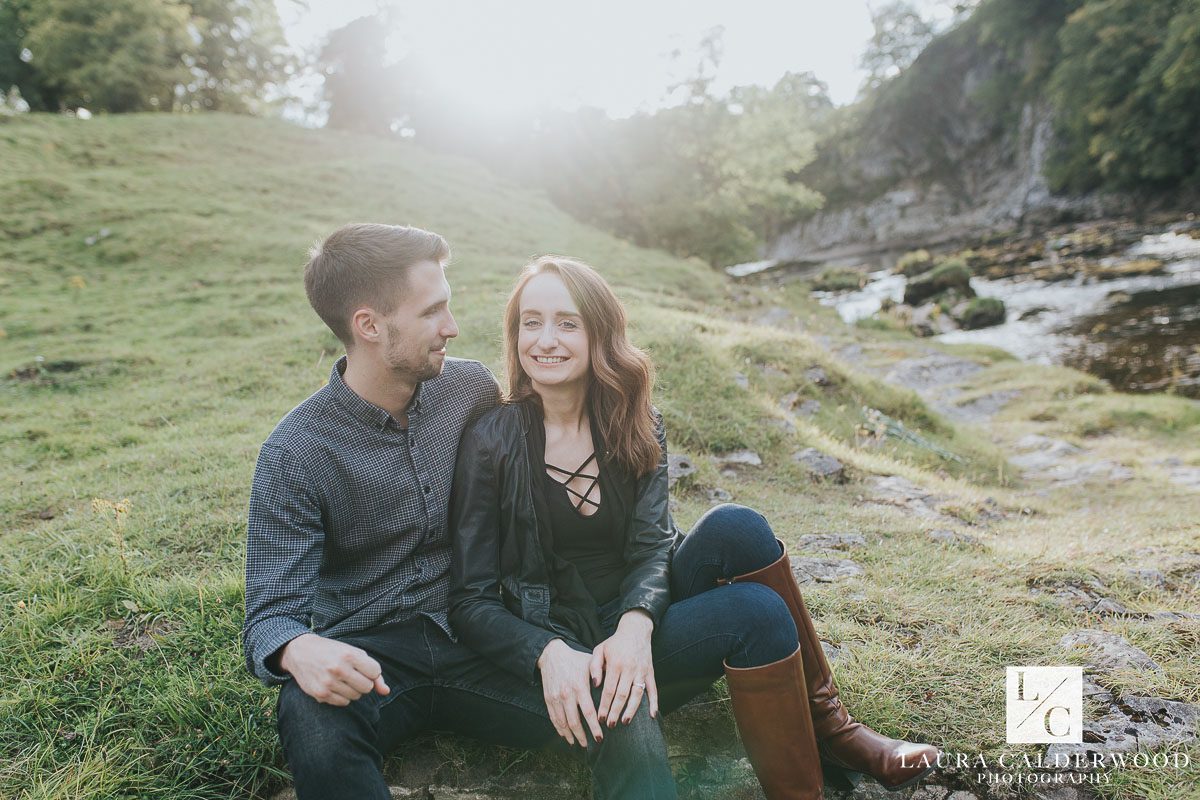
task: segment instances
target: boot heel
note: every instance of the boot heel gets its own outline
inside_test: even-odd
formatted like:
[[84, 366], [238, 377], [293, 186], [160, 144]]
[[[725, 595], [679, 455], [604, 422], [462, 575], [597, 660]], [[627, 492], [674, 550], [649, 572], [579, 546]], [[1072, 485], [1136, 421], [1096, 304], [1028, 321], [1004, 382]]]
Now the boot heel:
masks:
[[839, 766], [826, 761], [822, 761], [822, 769], [826, 783], [832, 787], [844, 791], [855, 791], [864, 778], [862, 773]]

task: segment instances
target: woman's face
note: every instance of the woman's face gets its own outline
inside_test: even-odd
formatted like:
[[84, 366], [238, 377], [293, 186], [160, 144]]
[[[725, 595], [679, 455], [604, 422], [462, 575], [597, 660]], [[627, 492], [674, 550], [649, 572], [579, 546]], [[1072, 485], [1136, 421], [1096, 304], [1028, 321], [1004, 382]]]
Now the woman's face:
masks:
[[529, 376], [534, 387], [567, 386], [581, 382], [586, 386], [590, 365], [589, 338], [579, 311], [560, 277], [555, 272], [545, 272], [535, 276], [526, 283], [521, 293], [519, 322], [518, 351], [521, 366]]

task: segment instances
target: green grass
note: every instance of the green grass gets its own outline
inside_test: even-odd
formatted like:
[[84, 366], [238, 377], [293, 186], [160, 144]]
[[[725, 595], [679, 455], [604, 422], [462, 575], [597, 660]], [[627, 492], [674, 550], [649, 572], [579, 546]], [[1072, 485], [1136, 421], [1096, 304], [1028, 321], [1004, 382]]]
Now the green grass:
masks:
[[[550, 252], [581, 256], [608, 276], [628, 305], [636, 339], [659, 365], [656, 401], [665, 413], [673, 448], [694, 457], [700, 471], [680, 487], [680, 524], [691, 524], [708, 506], [704, 490], [717, 485], [767, 514], [785, 540], [810, 532], [859, 530], [873, 545], [855, 556], [865, 576], [808, 592], [822, 634], [848, 649], [835, 668], [853, 712], [886, 732], [930, 739], [952, 750], [1003, 749], [1003, 665], [1058, 660], [1057, 638], [1090, 622], [1029, 597], [1029, 574], [1076, 568], [1104, 576], [1130, 606], [1183, 609], [1196, 597], [1167, 591], [1147, 597], [1119, 580], [1147, 545], [1176, 556], [1194, 546], [1195, 496], [1161, 485], [1152, 469], [1099, 497], [1080, 492], [1041, 497], [1024, 494], [991, 435], [948, 424], [913, 394], [881, 383], [882, 366], [925, 346], [903, 335], [845, 327], [798, 288], [738, 290], [754, 302], [734, 298], [722, 276], [701, 264], [638, 248], [592, 229], [467, 161], [436, 157], [407, 144], [223, 115], [98, 117], [89, 122], [29, 114], [0, 124], [0, 442], [0, 796], [19, 798], [216, 798], [271, 795], [286, 780], [272, 722], [274, 695], [245, 673], [240, 652], [244, 515], [256, 449], [280, 417], [322, 384], [339, 349], [305, 302], [299, 276], [308, 245], [346, 220], [406, 222], [442, 232], [453, 245], [453, 306], [463, 332], [451, 350], [499, 368], [499, 318], [505, 292], [530, 256]], [[1079, 373], [1031, 367], [982, 351], [969, 354], [990, 365], [972, 392], [1012, 385], [1026, 394], [1001, 417], [999, 440], [1034, 430], [1068, 436], [1099, 436], [1115, 457], [1134, 459], [1147, 448], [1193, 460], [1197, 419], [1178, 398], [1129, 401]], [[977, 533], [986, 546], [961, 549], [929, 542], [925, 523], [896, 509], [864, 503], [862, 478], [873, 473], [899, 474], [955, 497], [954, 513], [969, 519], [989, 496], [1012, 514]], [[1158, 627], [1133, 622], [1116, 627], [1164, 664], [1163, 676], [1129, 678], [1129, 688], [1200, 701], [1200, 666]], [[442, 782], [474, 763], [510, 770], [561, 769], [553, 759], [484, 751], [445, 737], [435, 741]], [[855, 434], [865, 406], [882, 411], [963, 461], [893, 440], [865, 448]], [[790, 456], [806, 445], [819, 447], [846, 462], [853, 480], [844, 486], [813, 483]], [[704, 456], [746, 446], [761, 453], [765, 467], [723, 477]], [[1116, 797], [1178, 797], [1153, 774], [1130, 774]], [[787, 431], [778, 398], [792, 392], [822, 405]], [[782, 304], [800, 319], [796, 330], [758, 325], [757, 310]], [[854, 342], [868, 350], [866, 362], [842, 361], [835, 348]], [[828, 375], [822, 387], [805, 376], [816, 365]]]

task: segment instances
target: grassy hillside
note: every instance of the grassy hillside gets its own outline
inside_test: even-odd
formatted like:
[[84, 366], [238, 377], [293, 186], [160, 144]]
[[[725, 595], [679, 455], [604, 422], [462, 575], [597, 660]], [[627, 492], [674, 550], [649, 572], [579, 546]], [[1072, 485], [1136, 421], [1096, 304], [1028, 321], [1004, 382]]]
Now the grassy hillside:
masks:
[[[274, 696], [245, 673], [240, 652], [244, 514], [255, 453], [279, 417], [323, 383], [340, 349], [305, 302], [299, 274], [309, 244], [347, 220], [402, 222], [438, 230], [453, 246], [453, 306], [463, 332], [450, 352], [498, 366], [501, 299], [530, 256], [556, 251], [599, 266], [628, 304], [638, 343], [650, 349], [661, 371], [656, 399], [666, 416], [673, 449], [695, 456], [700, 471], [679, 485], [680, 524], [690, 524], [709, 504], [705, 491], [717, 485], [768, 514], [786, 540], [808, 533], [860, 531], [871, 541], [854, 585], [816, 585], [810, 602], [828, 639], [853, 643], [837, 666], [856, 713], [891, 734], [921, 736], [963, 751], [1003, 744], [1002, 667], [1009, 664], [1063, 661], [1055, 643], [1078, 619], [1027, 594], [1028, 576], [1070, 569], [1118, 573], [1136, 544], [1185, 553], [1199, 506], [1189, 495], [1147, 495], [1146, 482], [1116, 492], [1130, 510], [1112, 537], [1098, 532], [1107, 515], [1083, 496], [1027, 498], [1013, 484], [1002, 451], [986, 437], [943, 421], [912, 393], [879, 382], [885, 363], [915, 351], [913, 341], [882, 332], [845, 330], [797, 289], [733, 289], [705, 265], [634, 247], [571, 220], [541, 197], [501, 182], [472, 164], [369, 138], [237, 117], [150, 115], [78, 120], [30, 115], [0, 124], [0, 486], [0, 797], [212, 797], [266, 795], [284, 782], [272, 718]], [[977, 532], [991, 546], [951, 547], [926, 538], [927, 522], [863, 500], [863, 478], [873, 473], [903, 475], [958, 498], [949, 510], [965, 523], [977, 522], [987, 496], [1011, 513]], [[984, 353], [998, 379], [1028, 388], [1029, 402], [1013, 413], [1013, 429], [1081, 418], [1075, 373], [1028, 371]], [[1129, 622], [1123, 631], [1165, 666], [1149, 687], [1179, 699], [1200, 700], [1200, 671], [1174, 639]], [[812, 483], [790, 455], [813, 445], [848, 462], [852, 479], [846, 486]], [[927, 441], [860, 446], [864, 405], [885, 412]], [[761, 453], [765, 467], [725, 477], [703, 456], [743, 448]], [[1182, 417], [1181, 430], [1112, 424], [1167, 454], [1196, 425]], [[817, 414], [785, 424], [777, 398], [790, 391], [822, 402]], [[874, 357], [855, 368], [832, 355], [829, 336]], [[1106, 549], [1096, 554], [1062, 545], [1089, 524]], [[1190, 597], [1161, 594], [1156, 606], [1187, 605]], [[1137, 586], [1118, 584], [1129, 604], [1141, 598]], [[804, 377], [815, 365], [827, 374], [821, 385]]]

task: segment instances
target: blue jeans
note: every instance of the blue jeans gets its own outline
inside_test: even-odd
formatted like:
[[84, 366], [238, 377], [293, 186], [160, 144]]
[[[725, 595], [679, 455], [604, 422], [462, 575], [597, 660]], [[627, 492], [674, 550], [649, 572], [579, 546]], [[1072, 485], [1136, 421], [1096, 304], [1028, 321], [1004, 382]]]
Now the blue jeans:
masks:
[[[417, 618], [341, 639], [370, 653], [381, 665], [391, 693], [384, 698], [373, 692], [342, 708], [316, 702], [291, 681], [281, 687], [277, 715], [281, 740], [299, 798], [390, 798], [382, 773], [382, 757], [401, 741], [425, 730], [459, 732], [487, 742], [522, 748], [565, 747], [549, 720], [540, 683], [528, 683], [452, 640], [430, 619]], [[669, 711], [705, 689], [723, 674], [723, 661], [741, 667], [771, 663], [794, 653], [797, 645], [796, 631], [785, 604], [773, 591], [757, 584], [718, 585], [718, 580], [756, 570], [778, 559], [779, 548], [765, 518], [748, 508], [722, 504], [702, 517], [674, 554], [671, 579], [672, 601], [652, 639], [660, 706]], [[676, 798], [659, 720], [650, 718], [645, 700], [631, 722], [608, 731], [600, 744], [589, 739], [588, 756], [595, 800]], [[602, 609], [602, 620], [612, 633], [621, 611], [612, 604]]]

